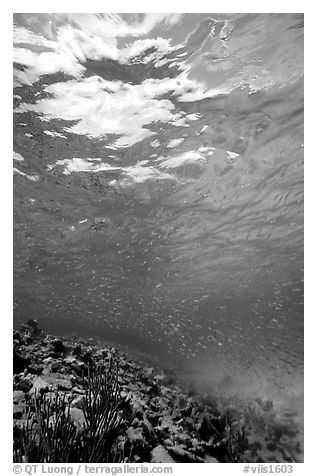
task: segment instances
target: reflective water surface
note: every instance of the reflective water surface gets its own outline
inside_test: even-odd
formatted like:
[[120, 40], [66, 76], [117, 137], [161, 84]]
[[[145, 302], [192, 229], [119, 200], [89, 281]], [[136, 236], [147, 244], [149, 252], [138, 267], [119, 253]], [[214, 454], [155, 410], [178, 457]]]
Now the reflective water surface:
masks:
[[233, 14], [115, 15], [16, 14], [15, 18], [14, 159], [14, 317], [17, 325], [31, 316], [53, 332], [98, 336], [154, 356], [161, 364], [176, 368], [186, 378], [213, 389], [218, 395], [272, 399], [277, 406], [293, 408], [301, 418], [303, 379], [303, 19], [301, 14]]

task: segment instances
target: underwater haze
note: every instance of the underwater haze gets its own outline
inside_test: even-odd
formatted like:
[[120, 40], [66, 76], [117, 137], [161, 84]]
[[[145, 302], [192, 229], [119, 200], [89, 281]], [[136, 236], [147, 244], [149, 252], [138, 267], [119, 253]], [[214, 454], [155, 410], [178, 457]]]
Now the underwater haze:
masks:
[[302, 418], [303, 390], [303, 52], [303, 14], [67, 14], [14, 14], [14, 319], [16, 327], [29, 318], [37, 319], [40, 325], [54, 333], [99, 337], [147, 354], [165, 366], [173, 367], [183, 377], [220, 395], [242, 399], [266, 398]]

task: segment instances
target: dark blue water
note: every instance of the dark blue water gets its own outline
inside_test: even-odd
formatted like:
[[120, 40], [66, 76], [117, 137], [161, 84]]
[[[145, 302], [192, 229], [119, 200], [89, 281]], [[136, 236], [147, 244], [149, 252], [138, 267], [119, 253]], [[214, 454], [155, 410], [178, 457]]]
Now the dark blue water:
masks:
[[84, 335], [95, 335], [145, 352], [165, 365], [173, 366], [186, 378], [212, 388], [214, 393], [242, 398], [272, 398], [277, 408], [293, 408], [301, 419], [303, 380], [303, 16], [299, 14], [178, 14], [172, 15], [16, 14], [15, 21], [14, 152], [14, 196], [14, 316], [17, 325], [30, 316], [39, 320], [45, 327], [57, 333], [74, 332]]

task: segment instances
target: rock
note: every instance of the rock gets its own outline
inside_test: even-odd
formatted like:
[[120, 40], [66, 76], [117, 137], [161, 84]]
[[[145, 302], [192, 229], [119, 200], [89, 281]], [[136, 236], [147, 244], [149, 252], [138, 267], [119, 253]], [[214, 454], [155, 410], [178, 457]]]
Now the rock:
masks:
[[156, 432], [157, 430], [160, 434], [161, 438], [168, 438], [172, 436], [174, 436], [173, 437], [179, 433], [179, 427], [175, 425], [173, 421], [166, 416], [164, 416], [161, 420], [160, 425], [156, 427]]
[[86, 391], [85, 393], [85, 390], [76, 386], [72, 388], [72, 392], [78, 394], [85, 395]]
[[45, 358], [41, 361], [45, 364], [51, 364], [53, 361], [54, 363], [54, 361], [53, 357], [48, 357], [46, 358]]
[[[26, 417], [25, 408], [35, 412], [34, 392], [45, 396], [45, 402], [51, 402], [53, 410], [55, 398], [62, 398], [72, 420], [78, 429], [85, 425], [83, 406], [85, 398], [84, 384], [81, 377], [87, 375], [89, 363], [93, 372], [103, 360], [107, 362], [118, 357], [118, 367], [119, 385], [118, 392], [125, 401], [124, 409], [120, 412], [124, 416], [119, 434], [112, 441], [114, 453], [120, 446], [120, 455], [128, 461], [136, 462], [169, 463], [179, 462], [188, 463], [200, 462], [205, 463], [218, 463], [217, 459], [210, 455], [214, 455], [223, 460], [227, 449], [223, 426], [227, 416], [232, 429], [232, 419], [236, 416], [231, 413], [224, 416], [217, 413], [208, 405], [204, 405], [192, 394], [186, 394], [178, 387], [168, 383], [167, 377], [162, 373], [156, 376], [157, 369], [137, 365], [115, 351], [95, 345], [88, 345], [86, 340], [57, 339], [52, 336], [44, 336], [31, 340], [24, 339], [24, 334], [14, 334], [15, 361], [18, 372], [14, 374], [14, 417], [16, 426], [21, 427]], [[215, 451], [215, 444], [219, 440], [222, 446]]]
[[147, 433], [146, 429], [142, 428], [136, 428], [130, 427], [126, 430], [127, 442], [127, 446], [125, 449], [132, 452], [132, 456], [137, 455], [141, 457], [142, 461], [149, 461], [150, 455], [151, 445]]
[[99, 349], [94, 353], [94, 357], [98, 360], [104, 360], [108, 358], [109, 357], [109, 353], [107, 349]]
[[82, 352], [82, 346], [80, 345], [76, 345], [73, 349], [73, 354], [76, 356], [74, 357], [78, 357], [81, 356]]
[[157, 382], [163, 382], [165, 379], [166, 378], [164, 374], [159, 374], [154, 377]]
[[140, 420], [138, 418], [134, 418], [134, 419], [131, 424], [132, 427], [135, 428], [139, 427], [140, 423]]
[[[92, 353], [91, 351], [87, 351], [83, 354], [82, 359], [82, 361], [86, 364], [92, 366], [93, 364]], [[84, 370], [86, 370], [86, 366], [84, 366]]]
[[[137, 418], [141, 421], [144, 417], [144, 407], [146, 403], [145, 399], [138, 397], [140, 396], [136, 394], [136, 392], [129, 391], [129, 393], [125, 396], [129, 399], [129, 403], [132, 411], [133, 417], [133, 418]], [[121, 392], [122, 397], [124, 398], [124, 397]], [[130, 387], [131, 389], [131, 384]]]
[[206, 415], [205, 417], [204, 415], [203, 420], [199, 428], [199, 433], [201, 438], [206, 441], [210, 441], [209, 440], [214, 433], [215, 431], [211, 423], [209, 418]]
[[67, 356], [69, 357], [66, 357], [63, 361], [64, 364], [73, 365], [73, 364], [77, 364], [78, 362], [77, 358], [71, 356]]
[[150, 421], [152, 425], [157, 426], [160, 418], [162, 417], [162, 413], [160, 412], [155, 412], [151, 410], [150, 409], [147, 413], [147, 417], [149, 421]]
[[161, 385], [161, 393], [163, 396], [170, 397], [172, 392], [171, 389], [165, 386]]
[[152, 450], [150, 454], [151, 456], [151, 463], [175, 463], [175, 461], [170, 455], [166, 449], [162, 445], [158, 445]]
[[81, 428], [83, 428], [85, 424], [85, 418], [84, 413], [81, 409], [72, 407], [70, 409], [70, 416], [76, 427]]
[[37, 320], [29, 319], [27, 322], [21, 325], [21, 331], [24, 335], [33, 339], [41, 335], [42, 331], [39, 328]]
[[211, 456], [208, 456], [204, 458], [204, 462], [207, 463], [219, 463], [219, 461], [215, 458]]
[[13, 418], [16, 419], [21, 419], [23, 414], [25, 411], [25, 405], [21, 404], [17, 405], [13, 405]]
[[176, 460], [180, 462], [185, 463], [203, 462], [204, 460], [201, 458], [186, 450], [185, 446], [181, 444], [169, 448], [169, 451]]
[[188, 445], [191, 441], [192, 440], [191, 436], [187, 433], [183, 431], [176, 435], [176, 441], [179, 443], [184, 444], [188, 446]]
[[37, 364], [32, 364], [28, 366], [28, 372], [35, 375], [41, 375], [43, 371], [44, 367], [43, 365]]
[[173, 446], [173, 444], [174, 444], [172, 440], [168, 438], [166, 438], [163, 442], [166, 447]]
[[62, 362], [53, 362], [51, 365], [51, 372], [55, 373], [60, 372], [63, 368], [62, 364], [60, 363]]
[[118, 437], [113, 440], [112, 447], [112, 452], [114, 453], [118, 451], [123, 453], [124, 451], [125, 445], [127, 441], [127, 439], [125, 435], [119, 435]]
[[71, 406], [75, 408], [82, 409], [84, 404], [85, 397], [82, 395], [77, 395], [73, 400], [72, 398]]
[[87, 375], [87, 368], [84, 362], [73, 362], [71, 366], [71, 370], [72, 374], [78, 376], [78, 377], [82, 377], [83, 375]]
[[144, 437], [143, 433], [142, 428], [136, 428], [130, 427], [126, 430], [126, 434], [129, 441], [134, 444], [137, 443], [143, 443], [144, 441]]
[[22, 339], [21, 335], [19, 331], [14, 330], [13, 333], [13, 343], [14, 345], [18, 345], [22, 343]]
[[14, 349], [13, 356], [13, 373], [16, 374], [23, 372], [31, 363], [31, 361], [29, 358], [25, 358], [16, 351]]
[[31, 389], [33, 385], [32, 381], [28, 379], [22, 378], [16, 385], [16, 390], [20, 390], [24, 392], [24, 393], [28, 393]]
[[34, 378], [31, 389], [29, 391], [30, 394], [33, 394], [41, 390], [49, 390], [49, 389], [51, 385], [45, 378], [41, 376], [38, 376]]
[[57, 379], [53, 380], [53, 384], [56, 385], [59, 390], [71, 390], [72, 388], [72, 381], [68, 379], [62, 378], [55, 378]]
[[51, 341], [50, 347], [52, 351], [56, 354], [60, 354], [64, 352], [65, 350], [65, 346], [62, 340], [60, 339], [53, 339], [55, 340]]
[[153, 369], [154, 371], [153, 367], [145, 367], [143, 370], [145, 375], [148, 377], [152, 376], [153, 374]]
[[33, 383], [32, 387], [29, 392], [31, 394], [35, 393], [37, 391], [43, 390], [47, 390], [51, 388], [61, 390], [71, 390], [72, 388], [72, 382], [68, 379], [64, 379], [56, 377], [53, 375], [48, 374], [44, 377], [42, 376], [38, 376], [33, 379]]
[[15, 404], [19, 404], [25, 401], [25, 393], [21, 390], [17, 390], [13, 392], [13, 403]]
[[155, 383], [151, 383], [150, 388], [149, 386], [149, 391], [147, 391], [151, 394], [149, 395], [158, 396], [159, 394], [159, 386]]

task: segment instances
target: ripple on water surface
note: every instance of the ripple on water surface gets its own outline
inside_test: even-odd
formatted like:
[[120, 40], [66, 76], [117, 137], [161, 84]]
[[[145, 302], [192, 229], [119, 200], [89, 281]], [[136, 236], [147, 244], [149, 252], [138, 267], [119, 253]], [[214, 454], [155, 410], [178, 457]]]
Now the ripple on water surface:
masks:
[[[273, 453], [282, 452], [280, 437], [302, 420], [303, 366], [303, 16], [299, 14], [239, 14], [111, 15], [17, 14], [15, 18], [14, 163], [14, 317], [17, 324], [33, 316], [51, 332], [95, 335], [145, 352], [165, 365], [174, 368], [179, 377], [225, 399], [231, 399], [257, 415], [256, 398], [273, 401], [277, 422], [271, 434]], [[53, 54], [56, 61], [49, 69], [44, 60]], [[292, 453], [294, 445], [286, 442], [283, 448]]]

